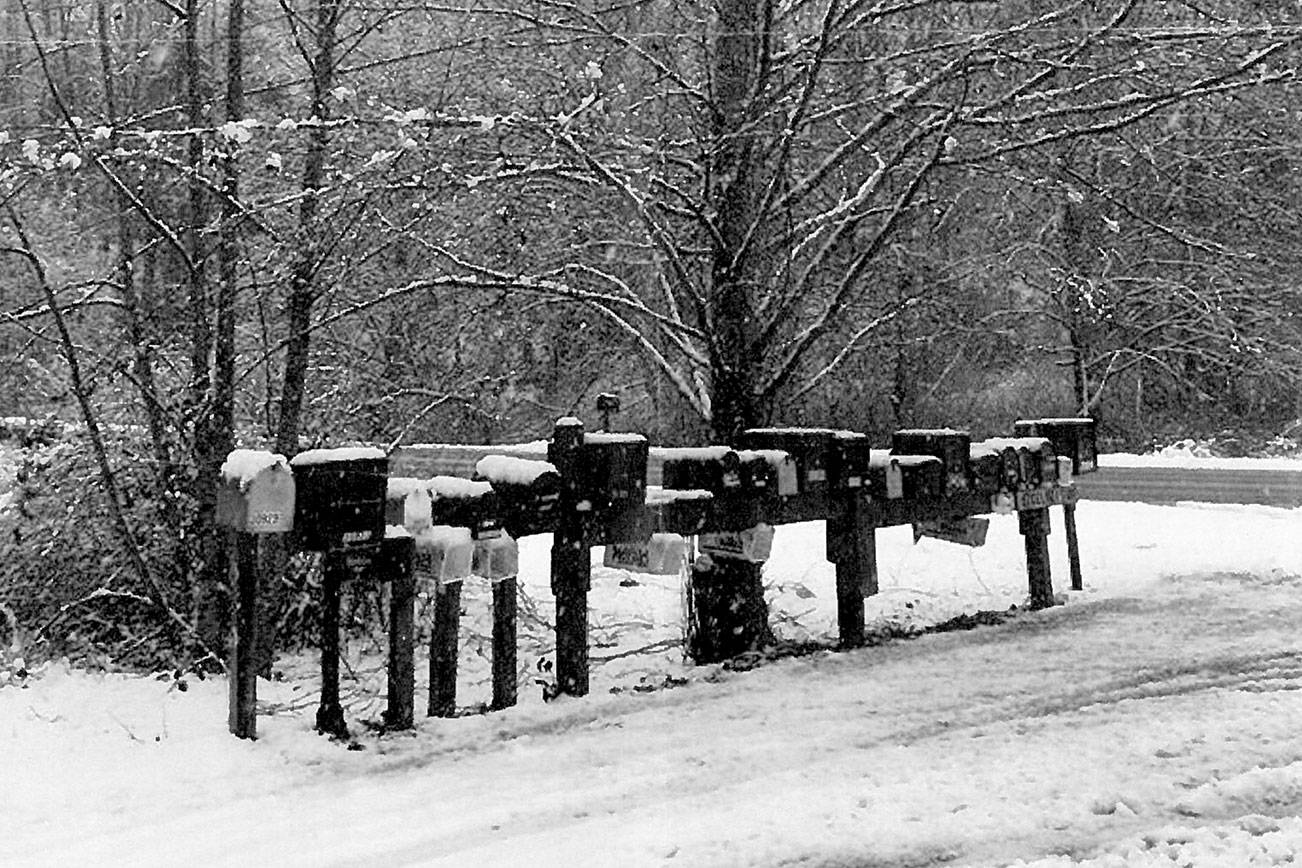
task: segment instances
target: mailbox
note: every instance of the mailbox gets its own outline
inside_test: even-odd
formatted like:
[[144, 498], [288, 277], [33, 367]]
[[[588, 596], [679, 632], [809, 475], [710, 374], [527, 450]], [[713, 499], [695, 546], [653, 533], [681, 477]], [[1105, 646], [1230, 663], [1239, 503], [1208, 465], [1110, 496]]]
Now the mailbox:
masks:
[[427, 483], [421, 480], [409, 477], [390, 477], [387, 482], [386, 515], [386, 523], [391, 526], [401, 526], [412, 534], [431, 526], [431, 495]]
[[221, 482], [216, 503], [216, 523], [241, 532], [258, 534], [287, 532], [293, 529], [296, 495], [296, 484], [290, 467], [283, 455], [256, 450], [233, 450], [221, 467]]
[[787, 453], [796, 467], [796, 491], [755, 514], [756, 520], [780, 523], [789, 523], [825, 519], [829, 508], [830, 480], [829, 470], [833, 457], [833, 441], [835, 432], [829, 429], [802, 429], [770, 428], [745, 430], [738, 438], [739, 447], [748, 450]]
[[1057, 454], [1069, 457], [1073, 460], [1073, 474], [1097, 471], [1097, 456], [1096, 423], [1092, 418], [1049, 418], [1044, 419], [1020, 420], [1014, 423], [1014, 433], [1020, 436], [1048, 438]]
[[475, 539], [493, 538], [500, 535], [502, 526], [498, 498], [490, 483], [483, 481], [474, 481], [448, 476], [435, 476], [426, 481], [431, 497], [431, 520], [433, 524], [449, 525], [469, 528]]
[[901, 479], [902, 495], [906, 500], [923, 500], [938, 499], [944, 495], [946, 480], [945, 468], [941, 459], [928, 455], [892, 455], [892, 461], [899, 467]]
[[751, 428], [741, 434], [740, 445], [746, 449], [775, 449], [790, 455], [796, 463], [797, 491], [803, 494], [813, 492], [826, 492], [828, 485], [828, 461], [832, 452], [832, 440], [836, 432], [828, 428]]
[[683, 536], [672, 533], [656, 533], [647, 541], [632, 543], [621, 543], [606, 545], [603, 557], [603, 566], [654, 575], [678, 575], [682, 570], [687, 554], [687, 541]]
[[1061, 485], [1068, 485], [1073, 483], [1073, 466], [1074, 462], [1071, 457], [1061, 455], [1057, 457], [1057, 483]]
[[870, 454], [869, 491], [874, 498], [892, 500], [901, 499], [904, 495], [902, 473], [897, 459], [887, 450], [873, 449]]
[[832, 455], [835, 431], [827, 429], [765, 428], [745, 430], [739, 438], [739, 444], [742, 448], [752, 450], [779, 450], [788, 453], [794, 460], [797, 471], [797, 486], [799, 494], [825, 493], [829, 485], [828, 465]]
[[832, 488], [840, 490], [859, 490], [867, 487], [871, 461], [871, 451], [869, 438], [865, 434], [847, 431], [838, 431], [833, 434], [829, 465], [829, 481]]
[[493, 537], [482, 537], [476, 540], [473, 549], [472, 574], [493, 580], [511, 578], [517, 576], [519, 571], [519, 550], [518, 543], [508, 535], [500, 534]]
[[1033, 488], [1038, 486], [1040, 482], [1040, 464], [1037, 450], [1033, 450], [1027, 446], [1018, 446], [1019, 474], [1022, 488]]
[[975, 443], [970, 450], [970, 474], [972, 490], [981, 495], [992, 495], [1000, 491], [1003, 483], [1002, 463], [1000, 451]]
[[741, 458], [735, 451], [722, 446], [697, 448], [657, 448], [654, 453], [662, 462], [662, 477], [664, 488], [683, 491], [690, 490], [706, 491], [716, 495], [742, 490]]
[[746, 530], [701, 534], [698, 539], [698, 547], [702, 554], [717, 558], [735, 559], [755, 563], [762, 563], [768, 560], [771, 553], [774, 531], [772, 526], [762, 523]]
[[698, 489], [680, 490], [648, 486], [646, 505], [656, 518], [654, 530], [689, 536], [697, 534], [704, 528], [713, 511], [714, 497], [710, 491]]
[[[576, 479], [572, 482], [581, 510], [602, 514], [641, 505], [645, 497], [648, 445], [644, 436], [629, 434], [595, 434], [585, 434], [579, 459], [575, 464]], [[585, 501], [588, 505], [586, 510], [581, 506]]]
[[555, 528], [559, 512], [561, 479], [554, 465], [544, 461], [501, 455], [490, 455], [478, 460], [475, 471], [476, 479], [490, 483], [501, 513], [503, 526], [515, 538], [531, 534], [551, 532]]
[[1032, 488], [1040, 485], [1045, 464], [1044, 455], [1045, 449], [1052, 450], [1052, 446], [1047, 439], [1040, 437], [996, 437], [974, 444], [973, 448], [983, 451], [995, 451], [1000, 455], [1001, 471], [1001, 490], [1013, 491], [1019, 488]]
[[1052, 442], [1048, 441], [1041, 445], [1039, 452], [1039, 482], [1042, 487], [1051, 487], [1058, 484], [1058, 468], [1057, 455]]
[[310, 450], [295, 456], [290, 463], [294, 471], [297, 491], [294, 524], [298, 545], [308, 551], [323, 551], [356, 545], [378, 545], [384, 536], [387, 490], [387, 459], [378, 448], [356, 448]]
[[897, 455], [925, 455], [934, 456], [942, 462], [944, 475], [944, 493], [948, 496], [967, 490], [969, 486], [968, 468], [971, 443], [969, 432], [947, 429], [904, 429], [893, 433], [891, 451]]
[[[753, 526], [765, 512], [772, 509], [783, 488], [782, 475], [765, 451], [735, 451], [723, 446], [698, 448], [660, 448], [654, 453], [662, 462], [662, 475], [666, 492], [698, 491], [712, 495], [712, 501], [708, 506], [708, 515], [712, 528], [739, 529]], [[691, 533], [676, 522], [682, 518], [689, 518], [694, 508], [691, 503], [661, 506], [661, 514], [668, 523], [661, 523], [664, 529]], [[663, 501], [666, 495], [660, 494], [657, 499]]]
[[417, 579], [428, 583], [442, 585], [463, 580], [472, 574], [475, 546], [469, 528], [435, 525], [428, 529], [414, 535], [415, 542], [413, 572]]

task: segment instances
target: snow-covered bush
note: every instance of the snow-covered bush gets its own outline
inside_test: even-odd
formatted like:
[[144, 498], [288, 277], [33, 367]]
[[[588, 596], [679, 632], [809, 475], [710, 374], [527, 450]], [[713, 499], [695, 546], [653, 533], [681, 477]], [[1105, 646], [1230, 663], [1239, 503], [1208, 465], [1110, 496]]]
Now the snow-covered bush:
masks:
[[[68, 437], [46, 445], [32, 444], [14, 453], [17, 466], [0, 517], [0, 603], [26, 632], [25, 660], [65, 655], [77, 660], [101, 662], [111, 658], [125, 665], [154, 665], [171, 661], [182, 645], [176, 641], [177, 625], [160, 609], [150, 588], [142, 586], [112, 525], [93, 456], [80, 438]], [[194, 512], [186, 497], [173, 488], [160, 490], [154, 470], [129, 438], [110, 439], [109, 446], [125, 501], [124, 508], [143, 554], [154, 569], [165, 594], [184, 617], [191, 607], [186, 526]]]

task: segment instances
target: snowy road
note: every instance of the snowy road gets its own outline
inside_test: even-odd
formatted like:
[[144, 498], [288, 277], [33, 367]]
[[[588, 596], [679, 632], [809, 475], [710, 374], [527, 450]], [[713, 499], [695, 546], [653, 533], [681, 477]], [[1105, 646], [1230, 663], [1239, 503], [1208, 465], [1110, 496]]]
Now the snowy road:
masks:
[[1099, 864], [1172, 864], [1165, 854], [1211, 853], [1194, 865], [1272, 864], [1270, 852], [1302, 852], [1302, 742], [1296, 736], [1302, 685], [1302, 579], [1279, 574], [1186, 576], [1148, 585], [1143, 596], [1078, 602], [996, 627], [784, 662], [648, 695], [602, 696], [452, 722], [426, 722], [418, 736], [371, 740], [369, 751], [349, 752], [303, 733], [300, 720], [268, 720], [257, 745], [234, 743], [212, 727], [182, 739], [188, 708], [210, 714], [221, 705], [220, 685], [198, 685], [182, 696], [156, 681], [156, 695], [171, 704], [172, 736], [150, 745], [147, 732], [132, 724], [133, 758], [105, 770], [91, 740], [39, 757], [27, 742], [11, 744], [10, 783], [0, 801], [0, 865], [773, 865], [838, 866], [999, 865], [1061, 853], [1115, 857]]

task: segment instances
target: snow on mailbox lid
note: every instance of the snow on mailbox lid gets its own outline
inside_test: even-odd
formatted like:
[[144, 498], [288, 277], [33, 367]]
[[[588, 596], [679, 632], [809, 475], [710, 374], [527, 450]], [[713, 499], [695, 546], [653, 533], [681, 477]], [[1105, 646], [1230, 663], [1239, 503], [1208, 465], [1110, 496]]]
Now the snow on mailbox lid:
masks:
[[216, 520], [219, 525], [250, 533], [284, 533], [293, 529], [296, 487], [289, 463], [283, 455], [260, 450], [238, 449], [230, 453], [220, 468], [222, 483], [218, 491]]

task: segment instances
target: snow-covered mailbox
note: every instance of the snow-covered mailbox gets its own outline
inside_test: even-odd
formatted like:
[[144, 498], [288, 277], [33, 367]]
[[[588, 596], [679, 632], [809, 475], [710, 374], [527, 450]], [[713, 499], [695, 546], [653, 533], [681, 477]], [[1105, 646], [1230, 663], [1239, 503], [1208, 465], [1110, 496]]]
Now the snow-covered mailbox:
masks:
[[968, 432], [951, 429], [903, 429], [893, 433], [891, 450], [894, 455], [912, 455], [933, 456], [941, 461], [943, 471], [943, 490], [947, 497], [969, 489], [970, 436]]
[[1048, 438], [1058, 455], [1072, 458], [1072, 473], [1079, 474], [1097, 470], [1096, 422], [1089, 418], [1046, 418], [1042, 419], [1019, 420], [1014, 423], [1014, 433], [1019, 436]]
[[344, 547], [377, 544], [384, 538], [387, 489], [388, 461], [382, 450], [371, 447], [308, 450], [298, 454], [291, 461], [297, 485], [295, 528], [298, 545], [307, 551], [324, 551]]
[[829, 487], [829, 463], [832, 459], [833, 442], [837, 432], [830, 429], [762, 428], [745, 430], [739, 438], [739, 444], [742, 448], [752, 450], [776, 450], [788, 453], [795, 463], [797, 492], [803, 495], [825, 495]]
[[241, 532], [258, 534], [285, 533], [294, 527], [296, 489], [294, 477], [285, 456], [263, 451], [242, 449], [231, 452], [221, 467], [221, 484], [218, 490], [216, 509], [216, 524]]
[[[630, 542], [644, 540], [650, 535], [650, 528], [645, 521], [646, 474], [649, 448], [644, 436], [633, 434], [585, 433], [577, 455], [569, 465], [569, 478], [563, 479], [563, 486], [568, 489], [573, 508], [584, 516], [585, 535], [593, 544], [607, 542]], [[553, 441], [549, 456], [554, 461], [559, 461], [553, 453], [557, 443]]]
[[844, 490], [853, 491], [867, 488], [871, 462], [871, 445], [867, 435], [849, 431], [836, 431], [833, 435], [828, 467], [829, 483], [834, 490]]
[[506, 455], [489, 455], [480, 459], [475, 466], [475, 480], [489, 483], [494, 493], [501, 516], [502, 525], [512, 537], [519, 538], [527, 535], [552, 532], [559, 510], [561, 479], [555, 466], [549, 462]]
[[723, 446], [690, 448], [658, 448], [653, 452], [662, 465], [662, 477], [665, 490], [708, 492], [711, 500], [698, 502], [712, 504], [707, 522], [712, 529], [729, 529], [740, 530], [751, 527], [759, 522], [766, 503], [784, 493], [794, 493], [795, 485], [794, 463], [787, 461], [788, 467], [785, 473], [778, 462], [786, 460], [785, 453], [769, 456], [756, 452], [739, 452]]
[[483, 481], [474, 481], [448, 476], [436, 476], [429, 479], [427, 483], [431, 497], [431, 523], [435, 525], [446, 525], [468, 528], [475, 540], [501, 537], [502, 529], [501, 511], [497, 494], [490, 483]]

